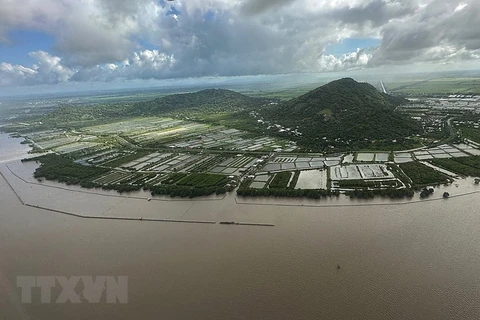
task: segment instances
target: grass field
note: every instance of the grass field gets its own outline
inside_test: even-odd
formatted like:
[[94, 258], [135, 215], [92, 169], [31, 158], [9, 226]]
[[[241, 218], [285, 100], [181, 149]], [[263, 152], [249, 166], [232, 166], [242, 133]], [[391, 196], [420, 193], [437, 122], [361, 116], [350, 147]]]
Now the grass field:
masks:
[[461, 126], [463, 127], [459, 127], [459, 128], [461, 131], [464, 138], [467, 138], [474, 141], [478, 143], [480, 143], [480, 129], [478, 129], [471, 127], [465, 126]]
[[416, 162], [411, 162], [407, 163], [403, 163], [398, 165], [408, 177], [412, 180], [413, 184], [419, 187], [423, 186], [430, 185], [440, 184], [448, 182], [448, 177], [440, 173], [435, 170], [420, 163]]
[[480, 177], [480, 156], [474, 156], [470, 157], [465, 157], [450, 159], [436, 159], [430, 160], [433, 164], [444, 168], [454, 172], [462, 175], [469, 176]]

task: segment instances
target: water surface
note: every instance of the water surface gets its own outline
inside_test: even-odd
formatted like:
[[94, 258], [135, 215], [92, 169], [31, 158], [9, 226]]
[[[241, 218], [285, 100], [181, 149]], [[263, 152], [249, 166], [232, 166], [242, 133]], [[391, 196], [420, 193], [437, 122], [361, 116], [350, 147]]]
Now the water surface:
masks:
[[[122, 199], [107, 206], [116, 214], [130, 214], [143, 210], [148, 214], [174, 215], [185, 210], [188, 217], [210, 218], [218, 221], [230, 218], [274, 222], [276, 227], [257, 227], [85, 220], [25, 206], [20, 203], [4, 179], [0, 175], [0, 318], [15, 319], [343, 319], [478, 319], [480, 315], [480, 217], [478, 211], [479, 193], [441, 201], [433, 201], [404, 205], [386, 205], [351, 207], [294, 207], [259, 205], [219, 204], [215, 202], [150, 202], [133, 199]], [[26, 275], [108, 275], [129, 277], [129, 303], [125, 305], [91, 304], [42, 304], [37, 301], [31, 304], [21, 304], [15, 277]], [[95, 210], [107, 204], [94, 204], [82, 210]], [[81, 198], [100, 200], [92, 195], [82, 194]], [[50, 195], [48, 202], [55, 202], [54, 191]]]

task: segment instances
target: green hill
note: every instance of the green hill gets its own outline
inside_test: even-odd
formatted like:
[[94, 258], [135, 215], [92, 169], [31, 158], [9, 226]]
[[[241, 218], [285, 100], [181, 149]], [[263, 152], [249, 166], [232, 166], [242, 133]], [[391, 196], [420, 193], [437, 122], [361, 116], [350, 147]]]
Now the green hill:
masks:
[[364, 146], [366, 141], [373, 142], [381, 145], [385, 141], [397, 140], [401, 142], [405, 137], [422, 132], [419, 124], [405, 115], [395, 111], [395, 107], [407, 101], [402, 98], [394, 97], [381, 93], [372, 85], [365, 83], [359, 83], [352, 79], [346, 78], [328, 83], [301, 96], [274, 107], [263, 108], [262, 117], [271, 123], [279, 124], [292, 129], [297, 128], [303, 135], [297, 139], [303, 146], [318, 149], [319, 145], [332, 145], [332, 141], [337, 146], [357, 145], [360, 140]]
[[149, 101], [137, 103], [133, 108], [135, 113], [142, 114], [155, 115], [168, 113], [185, 111], [190, 113], [195, 112], [211, 112], [240, 111], [246, 108], [258, 107], [266, 103], [266, 99], [253, 98], [230, 90], [218, 89], [208, 89], [193, 93], [175, 94], [159, 98]]
[[233, 91], [220, 89], [209, 89], [191, 93], [173, 94], [147, 101], [138, 102], [133, 104], [129, 103], [122, 103], [80, 106], [63, 106], [38, 119], [50, 127], [55, 127], [61, 125], [74, 124], [78, 125], [87, 124], [108, 119], [121, 118], [144, 115], [151, 116], [160, 116], [174, 113], [189, 116], [193, 116], [207, 114], [214, 114], [220, 112], [227, 112], [231, 113], [235, 112], [242, 111], [248, 108], [256, 108], [266, 104], [269, 100], [258, 98], [253, 98]]

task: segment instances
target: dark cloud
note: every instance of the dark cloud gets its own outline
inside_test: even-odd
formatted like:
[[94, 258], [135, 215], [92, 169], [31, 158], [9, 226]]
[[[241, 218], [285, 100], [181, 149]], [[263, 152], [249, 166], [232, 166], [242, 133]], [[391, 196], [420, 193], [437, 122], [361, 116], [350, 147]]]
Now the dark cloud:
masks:
[[[369, 67], [428, 62], [442, 63], [480, 59], [480, 1], [468, 0], [461, 3], [456, 0], [361, 0], [349, 1], [311, 0], [189, 0], [177, 1], [173, 4], [158, 0], [93, 0], [89, 1], [67, 0], [45, 0], [41, 2], [34, 0], [24, 0], [21, 7], [10, 1], [0, 7], [0, 41], [8, 41], [8, 31], [20, 28], [48, 33], [55, 37], [55, 44], [50, 53], [32, 55], [38, 61], [37, 66], [15, 66], [0, 60], [1, 85], [16, 84], [56, 83], [66, 81], [110, 81], [118, 78], [135, 79], [157, 79], [217, 75], [228, 76], [254, 74], [272, 74], [298, 72], [338, 71]], [[380, 37], [381, 43], [378, 48], [337, 55], [328, 54], [324, 48], [345, 38], [365, 38]], [[168, 12], [174, 4], [178, 16]]]
[[370, 66], [389, 64], [430, 61], [468, 60], [477, 58], [476, 52], [468, 52], [480, 49], [480, 12], [480, 3], [476, 1], [467, 1], [462, 4], [455, 1], [436, 0], [431, 2], [420, 11], [405, 18], [405, 19], [387, 24], [381, 29], [382, 41], [380, 46], [370, 62]]
[[347, 24], [363, 25], [367, 23], [371, 23], [375, 27], [381, 26], [393, 19], [400, 18], [412, 13], [417, 9], [414, 3], [410, 1], [397, 2], [397, 1], [374, 0], [361, 6], [345, 6], [327, 13], [327, 17], [329, 17]]
[[286, 5], [293, 4], [297, 0], [248, 0], [243, 2], [240, 9], [243, 14], [250, 15], [254, 15], [262, 13], [272, 9], [278, 8]]

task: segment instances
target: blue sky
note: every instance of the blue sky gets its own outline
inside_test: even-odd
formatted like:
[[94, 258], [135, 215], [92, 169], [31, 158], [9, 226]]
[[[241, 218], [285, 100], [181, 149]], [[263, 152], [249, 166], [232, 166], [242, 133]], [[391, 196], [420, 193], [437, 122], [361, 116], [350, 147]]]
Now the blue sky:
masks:
[[[54, 37], [43, 32], [39, 31], [11, 30], [8, 35], [11, 43], [0, 43], [0, 61], [6, 61], [12, 64], [27, 65], [32, 65], [37, 61], [33, 58], [28, 53], [40, 50], [48, 52], [53, 52], [55, 39]], [[357, 48], [362, 49], [377, 47], [381, 43], [381, 39], [367, 38], [363, 39], [353, 38], [347, 38], [339, 42], [328, 45], [325, 49], [327, 54], [337, 55], [355, 52]], [[142, 48], [151, 50], [159, 48], [147, 40], [140, 38], [136, 40]], [[212, 21], [215, 17], [215, 13], [211, 11], [207, 11], [204, 16], [205, 20]], [[173, 8], [168, 13], [168, 15], [176, 14], [180, 16], [181, 12]]]
[[221, 77], [304, 73], [351, 72], [355, 70], [372, 70], [376, 68], [423, 71], [445, 69], [480, 68], [480, 0], [416, 0], [402, 1], [380, 0], [237, 0], [176, 0], [172, 3], [161, 0], [87, 0], [21, 0], [3, 2], [0, 12], [0, 87], [24, 86], [87, 82], [98, 83], [135, 80], [192, 78], [217, 76]]
[[0, 43], [0, 62], [6, 61], [12, 64], [31, 65], [37, 61], [28, 55], [30, 54], [28, 53], [40, 50], [50, 52], [52, 49], [54, 42], [54, 37], [41, 31], [30, 31], [18, 29], [19, 30], [11, 30], [8, 34], [9, 40], [10, 43]]
[[380, 45], [381, 41], [380, 39], [370, 38], [361, 39], [355, 38], [346, 38], [339, 42], [327, 46], [326, 49], [327, 54], [331, 54], [335, 55], [351, 53], [357, 50], [357, 48], [362, 49], [370, 48], [374, 48]]

